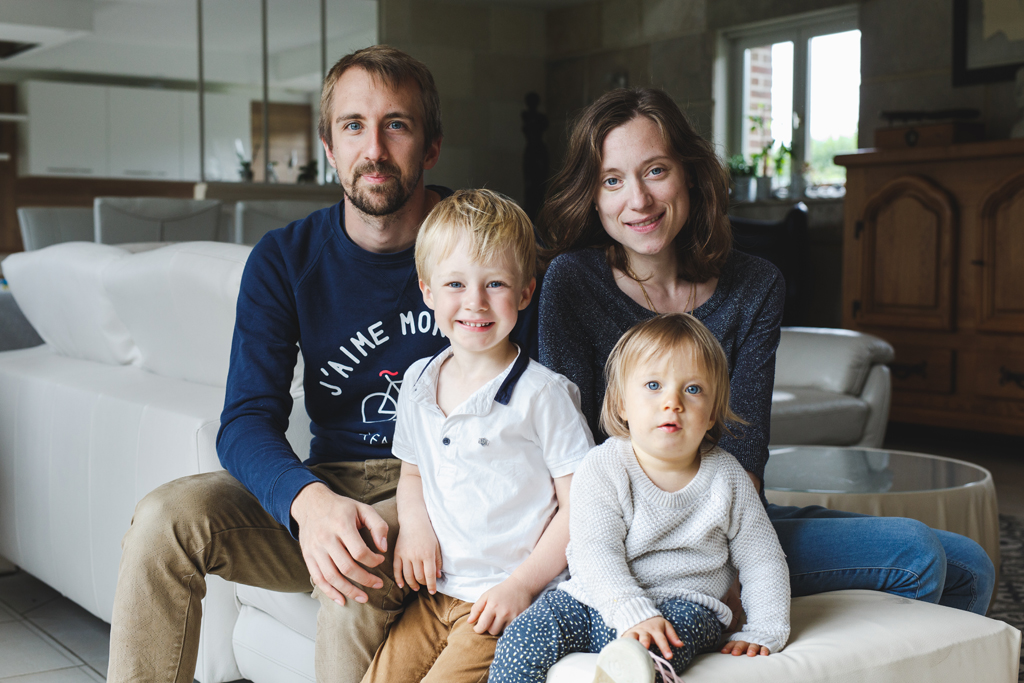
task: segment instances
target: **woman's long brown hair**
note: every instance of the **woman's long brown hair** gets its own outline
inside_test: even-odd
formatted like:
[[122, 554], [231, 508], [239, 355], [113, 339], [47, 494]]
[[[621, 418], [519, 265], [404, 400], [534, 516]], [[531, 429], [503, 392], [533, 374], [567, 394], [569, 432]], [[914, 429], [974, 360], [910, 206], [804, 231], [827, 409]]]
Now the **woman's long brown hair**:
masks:
[[705, 282], [719, 275], [731, 249], [732, 237], [728, 214], [728, 174], [710, 142], [700, 137], [672, 99], [662, 90], [649, 88], [613, 89], [584, 110], [574, 122], [564, 164], [553, 180], [545, 203], [538, 218], [538, 232], [545, 247], [541, 254], [545, 264], [561, 253], [584, 247], [604, 248], [612, 266], [622, 271], [627, 270], [627, 256], [624, 248], [610, 237], [604, 229], [594, 206], [602, 162], [602, 145], [610, 131], [640, 116], [646, 116], [658, 125], [670, 150], [682, 164], [691, 183], [689, 218], [674, 242], [677, 251], [680, 277], [693, 282]]

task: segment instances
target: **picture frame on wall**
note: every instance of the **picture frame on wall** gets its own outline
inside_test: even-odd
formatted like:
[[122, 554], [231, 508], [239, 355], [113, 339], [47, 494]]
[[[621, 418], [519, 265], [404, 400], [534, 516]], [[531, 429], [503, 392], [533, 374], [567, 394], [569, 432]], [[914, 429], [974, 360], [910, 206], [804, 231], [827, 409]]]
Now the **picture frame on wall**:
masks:
[[1009, 81], [1014, 80], [1017, 70], [1024, 66], [1024, 6], [1017, 0], [953, 0], [953, 86], [960, 86]]

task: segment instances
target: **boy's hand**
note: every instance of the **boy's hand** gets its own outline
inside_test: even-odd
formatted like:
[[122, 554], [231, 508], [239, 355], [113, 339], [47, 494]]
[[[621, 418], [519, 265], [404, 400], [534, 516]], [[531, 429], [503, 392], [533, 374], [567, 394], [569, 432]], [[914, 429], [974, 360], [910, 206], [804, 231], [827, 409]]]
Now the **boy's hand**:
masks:
[[484, 593], [471, 609], [468, 622], [475, 625], [474, 631], [479, 634], [488, 633], [498, 637], [503, 631], [516, 617], [530, 606], [534, 596], [527, 586], [511, 575], [510, 577]]
[[623, 633], [621, 637], [637, 639], [645, 647], [649, 649], [652, 643], [656, 644], [662, 655], [666, 659], [671, 659], [673, 655], [670, 644], [680, 648], [685, 644], [677, 635], [671, 623], [662, 617], [658, 616], [643, 621]]
[[394, 557], [394, 572], [396, 584], [402, 589], [407, 582], [412, 590], [418, 591], [421, 586], [426, 586], [430, 594], [436, 593], [436, 581], [441, 575], [441, 554], [440, 547], [432, 528], [429, 523], [425, 525], [417, 524], [405, 524], [400, 526]]
[[770, 652], [768, 648], [754, 643], [736, 640], [727, 642], [721, 651], [724, 654], [731, 654], [734, 656], [739, 656], [745, 653], [750, 657], [754, 657], [758, 655], [768, 656]]

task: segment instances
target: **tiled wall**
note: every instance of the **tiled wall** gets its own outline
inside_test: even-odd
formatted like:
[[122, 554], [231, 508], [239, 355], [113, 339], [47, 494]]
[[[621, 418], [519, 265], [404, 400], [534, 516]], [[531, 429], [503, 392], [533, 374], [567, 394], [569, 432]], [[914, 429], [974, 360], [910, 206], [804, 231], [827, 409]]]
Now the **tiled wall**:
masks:
[[[701, 132], [710, 137], [714, 107], [713, 78], [717, 33], [725, 28], [851, 4], [850, 0], [597, 0], [546, 11], [517, 4], [496, 2], [464, 4], [454, 0], [380, 0], [380, 41], [400, 47], [428, 63], [441, 91], [446, 136], [440, 163], [427, 179], [457, 187], [485, 185], [522, 199], [521, 161], [524, 139], [520, 130], [524, 93], [536, 89], [551, 123], [547, 137], [553, 171], [562, 157], [567, 124], [573, 114], [610, 88], [622, 85], [652, 85], [665, 88], [688, 114]], [[860, 145], [871, 147], [880, 109], [979, 107], [991, 138], [1005, 138], [1020, 113], [1013, 101], [1013, 83], [953, 88], [951, 84], [952, 36], [952, 0], [865, 0], [859, 3], [862, 37], [862, 71]]]
[[410, 53], [430, 66], [440, 93], [445, 134], [441, 157], [436, 167], [426, 175], [426, 180], [454, 188], [486, 186], [522, 200], [522, 157], [525, 139], [520, 129], [525, 93], [532, 91], [545, 94], [545, 16], [542, 10], [510, 4], [488, 3], [465, 4], [430, 0], [380, 0], [380, 40]]

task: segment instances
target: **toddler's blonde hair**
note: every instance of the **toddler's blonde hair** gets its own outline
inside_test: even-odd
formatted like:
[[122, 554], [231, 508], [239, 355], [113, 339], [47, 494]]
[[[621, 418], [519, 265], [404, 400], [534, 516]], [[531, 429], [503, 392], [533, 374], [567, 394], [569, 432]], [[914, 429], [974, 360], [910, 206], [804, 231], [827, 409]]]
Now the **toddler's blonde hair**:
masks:
[[723, 433], [732, 434], [726, 423], [747, 424], [729, 408], [730, 382], [728, 363], [721, 345], [707, 327], [692, 315], [673, 313], [659, 315], [635, 325], [622, 336], [609, 355], [605, 368], [605, 380], [606, 388], [599, 426], [610, 436], [629, 438], [628, 422], [620, 415], [624, 404], [625, 387], [630, 375], [638, 365], [659, 356], [680, 353], [691, 354], [701, 366], [711, 385], [704, 389], [712, 394], [712, 407], [715, 423], [705, 436], [702, 446], [705, 452], [716, 446]]

